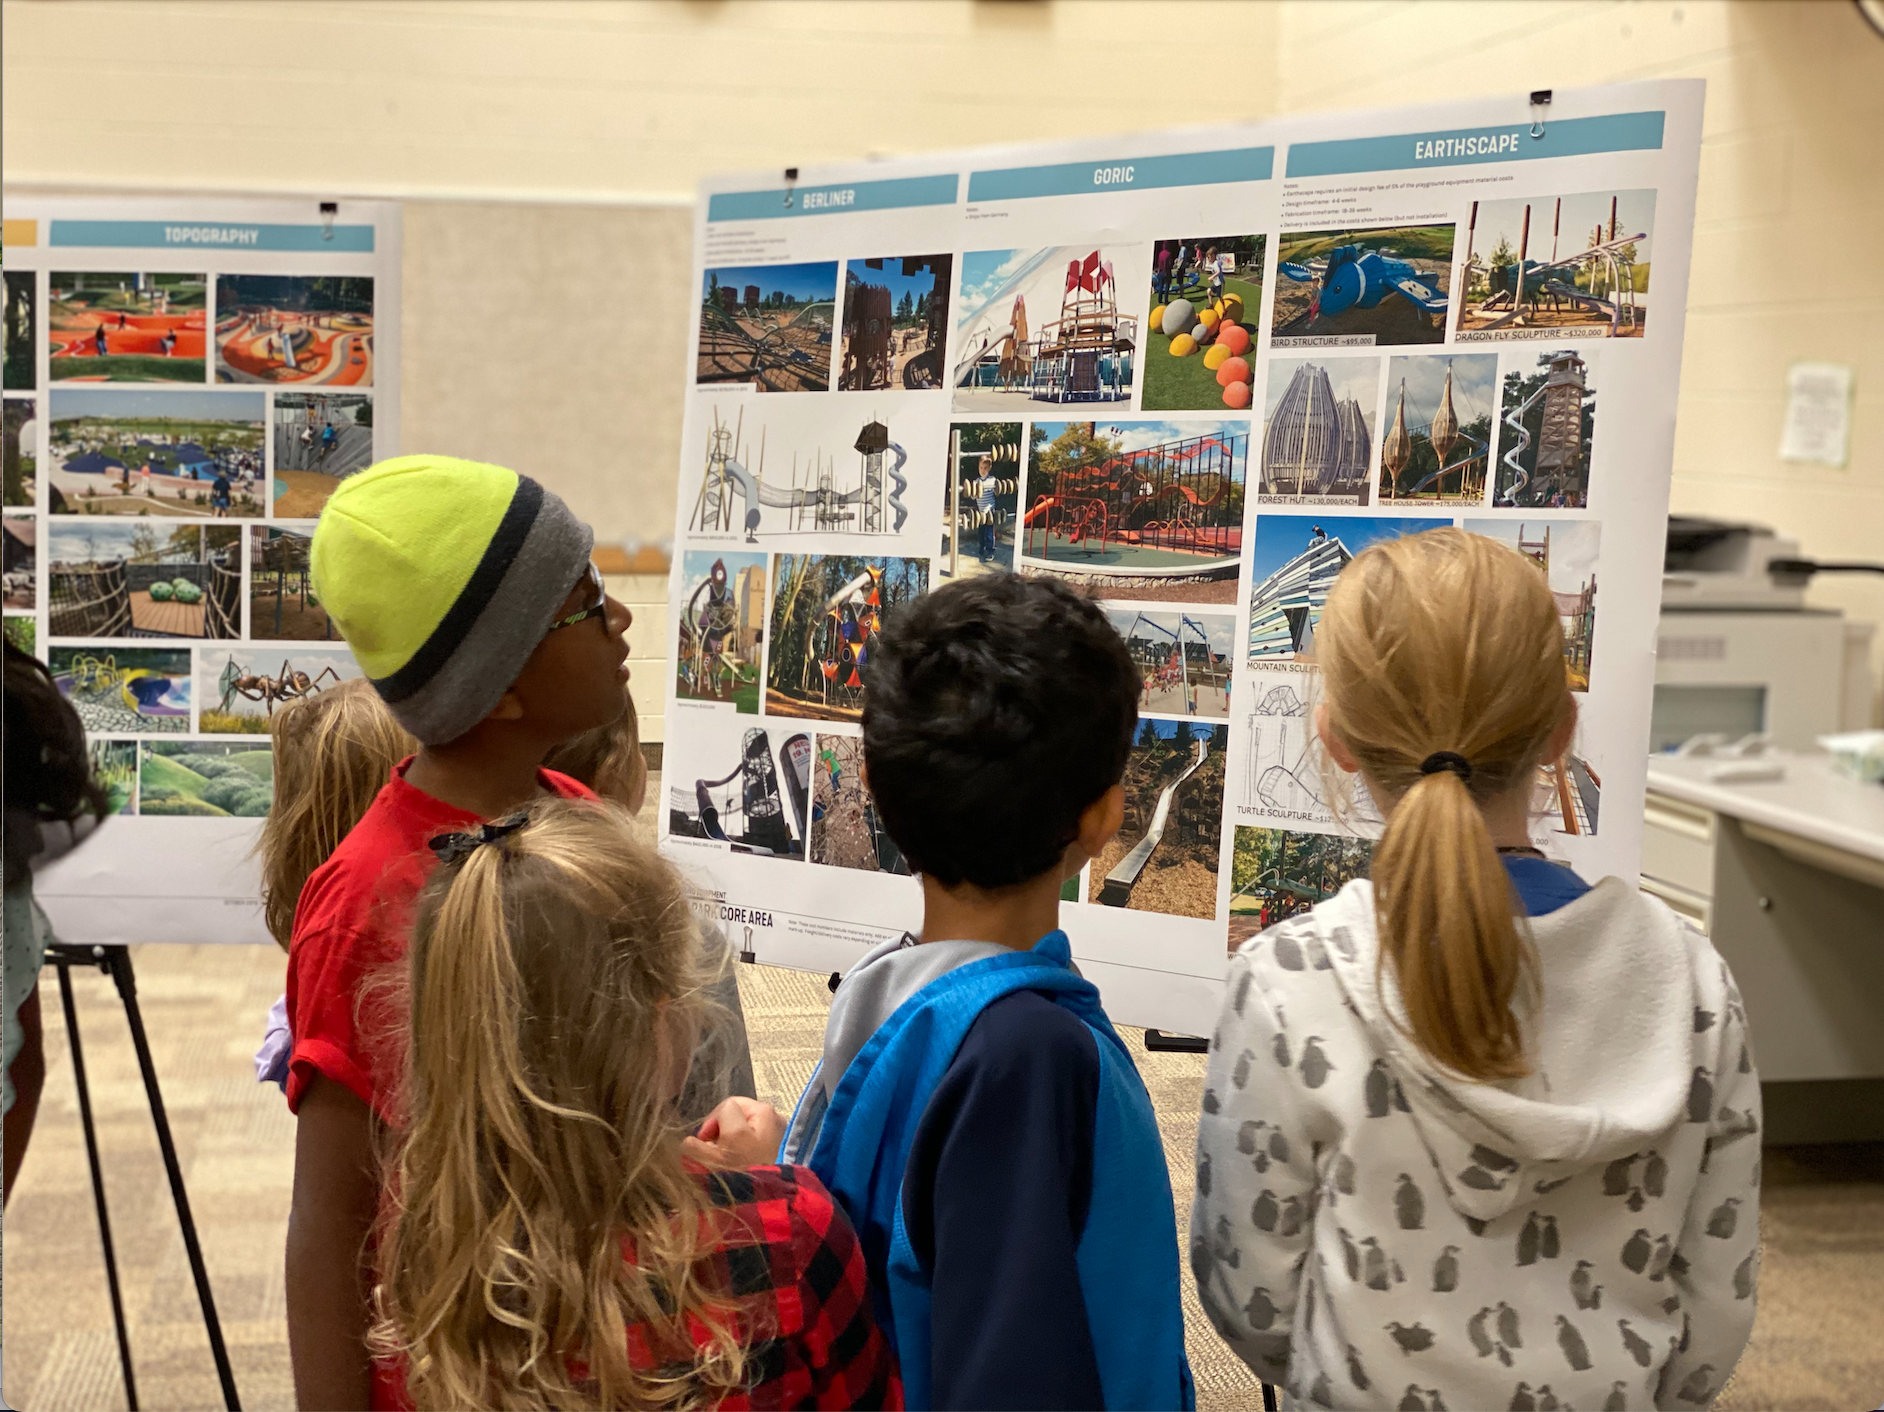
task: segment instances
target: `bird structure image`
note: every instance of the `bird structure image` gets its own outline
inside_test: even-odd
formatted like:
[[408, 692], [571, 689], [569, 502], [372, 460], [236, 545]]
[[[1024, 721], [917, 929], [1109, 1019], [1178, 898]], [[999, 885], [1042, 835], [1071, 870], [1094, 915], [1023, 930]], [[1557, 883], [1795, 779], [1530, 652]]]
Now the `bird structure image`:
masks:
[[802, 264], [708, 269], [704, 274], [699, 319], [696, 382], [701, 385], [745, 384], [761, 392], [828, 391], [837, 294], [837, 261]]
[[759, 709], [759, 661], [763, 641], [767, 558], [761, 554], [698, 552], [688, 552], [683, 559], [683, 594], [676, 632], [676, 694], [680, 699], [733, 705], [739, 713], [756, 714]]
[[1281, 242], [1272, 334], [1273, 347], [1285, 347], [1300, 339], [1314, 343], [1391, 344], [1442, 342], [1445, 334], [1455, 226], [1443, 225], [1292, 234]]
[[[874, 418], [864, 423], [850, 449], [858, 458], [854, 470], [840, 454], [817, 445], [802, 459], [796, 450], [782, 477], [776, 468], [774, 483], [766, 483], [766, 439], [763, 429], [753, 469], [747, 469], [742, 410], [730, 428], [715, 411], [708, 433], [703, 479], [689, 523], [690, 531], [701, 534], [743, 535], [746, 543], [756, 543], [758, 533], [900, 534], [909, 514], [902, 498], [909, 485], [903, 470], [908, 458], [905, 449], [892, 439], [887, 425]], [[767, 516], [766, 510], [783, 510], [785, 514]]]
[[750, 726], [706, 752], [708, 768], [703, 771], [696, 751], [686, 751], [686, 763], [677, 760], [669, 772], [668, 836], [727, 843], [733, 852], [803, 861], [805, 853], [812, 751], [811, 737], [805, 732]]
[[780, 554], [767, 641], [766, 714], [861, 722], [865, 672], [871, 646], [887, 617], [928, 589], [928, 560]]
[[960, 422], [950, 426], [947, 481], [944, 491], [941, 555], [936, 562], [938, 576], [950, 579], [1012, 568], [1023, 430], [1021, 423]]
[[1519, 367], [1504, 374], [1501, 443], [1493, 505], [1515, 508], [1583, 508], [1588, 502], [1591, 454], [1594, 440], [1596, 395], [1590, 364], [1574, 349], [1563, 349], [1536, 357], [1538, 371], [1527, 374]]
[[1061, 403], [1126, 401], [1131, 398], [1139, 340], [1138, 317], [1120, 313], [1115, 256], [1103, 248], [1058, 247], [1034, 251], [971, 252], [964, 256], [961, 316], [952, 375], [957, 411], [1000, 410], [1020, 401]]
[[1207, 919], [1215, 916], [1225, 760], [1229, 729], [1224, 725], [1141, 718], [1124, 776], [1125, 818], [1121, 833], [1091, 862], [1087, 900], [1109, 906]]
[[1497, 360], [1493, 355], [1480, 355], [1458, 358], [1396, 357], [1388, 363], [1390, 424], [1381, 442], [1380, 477], [1376, 503], [1392, 500], [1455, 501], [1476, 504], [1484, 502], [1491, 445]]
[[1277, 360], [1270, 364], [1270, 393], [1259, 494], [1268, 503], [1358, 504], [1364, 496], [1372, 460], [1374, 406], [1380, 375], [1378, 358], [1303, 361]]
[[[1462, 278], [1466, 289], [1457, 336], [1462, 341], [1581, 335], [1639, 338], [1645, 334], [1655, 191], [1640, 190], [1611, 193], [1586, 193], [1550, 198], [1471, 203]], [[1543, 230], [1549, 220], [1548, 246]]]
[[846, 268], [838, 386], [843, 391], [891, 389], [923, 390], [943, 388], [943, 355], [948, 325], [952, 255], [934, 255], [848, 261]]
[[[1279, 922], [1306, 911], [1340, 891], [1350, 880], [1366, 876], [1374, 845], [1372, 840], [1331, 834], [1239, 825], [1234, 831], [1228, 947], [1233, 953], [1243, 942]], [[1318, 963], [1298, 950], [1285, 958], [1279, 950], [1279, 959], [1297, 969]]]
[[811, 829], [811, 861], [820, 864], [906, 876], [911, 872], [908, 862], [883, 827], [863, 778], [863, 745], [859, 736], [820, 734], [816, 743]]

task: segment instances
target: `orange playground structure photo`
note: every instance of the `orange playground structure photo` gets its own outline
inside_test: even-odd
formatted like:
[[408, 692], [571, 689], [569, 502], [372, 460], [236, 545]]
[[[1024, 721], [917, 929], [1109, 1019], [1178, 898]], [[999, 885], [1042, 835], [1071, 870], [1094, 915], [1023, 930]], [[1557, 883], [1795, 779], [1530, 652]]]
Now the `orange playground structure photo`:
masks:
[[202, 383], [205, 379], [207, 277], [199, 274], [53, 272], [49, 278], [48, 329], [49, 376], [53, 381]]
[[217, 281], [216, 380], [222, 383], [285, 383], [367, 387], [373, 382], [373, 280], [369, 277], [223, 275]]

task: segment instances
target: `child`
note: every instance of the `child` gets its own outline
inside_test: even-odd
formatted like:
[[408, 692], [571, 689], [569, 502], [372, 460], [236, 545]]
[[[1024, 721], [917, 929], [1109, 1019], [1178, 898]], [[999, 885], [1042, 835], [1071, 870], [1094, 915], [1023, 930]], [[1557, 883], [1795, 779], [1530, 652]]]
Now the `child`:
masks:
[[1213, 305], [1217, 304], [1223, 296], [1225, 278], [1221, 259], [1215, 246], [1210, 246], [1207, 251], [1204, 260], [1204, 268], [1208, 281], [1208, 301]]
[[922, 933], [875, 947], [845, 977], [834, 1000], [822, 1060], [801, 1100], [783, 1152], [819, 1174], [859, 1227], [882, 1324], [894, 1334], [910, 1407], [1179, 1407], [1192, 1399], [1179, 1301], [1175, 1224], [1162, 1146], [1149, 1097], [1093, 986], [1074, 971], [1058, 917], [1061, 888], [1118, 833], [1140, 679], [1123, 642], [1096, 606], [1054, 582], [999, 573], [955, 583], [901, 608], [872, 644], [863, 721], [866, 778], [885, 828], [922, 880]]
[[1369, 548], [1336, 581], [1315, 635], [1324, 693], [1317, 726], [1334, 764], [1361, 777], [1386, 818], [1371, 877], [1247, 943], [1232, 961], [1202, 1104], [1192, 1239], [1193, 1272], [1212, 1323], [1253, 1370], [1319, 1407], [1704, 1407], [1720, 1389], [1750, 1336], [1757, 1274], [1760, 1094], [1739, 997], [1722, 958], [1663, 905], [1615, 876], [1592, 887], [1530, 845], [1527, 822], [1540, 766], [1563, 760], [1575, 728], [1556, 603], [1535, 567], [1497, 542], [1446, 527]]
[[[501, 823], [435, 841], [444, 860], [424, 893], [410, 949], [407, 1123], [395, 1152], [391, 1184], [400, 1197], [380, 1247], [385, 1272], [375, 1346], [405, 1361], [419, 1408], [702, 1406], [880, 1408], [902, 1406], [893, 1357], [872, 1316], [864, 1261], [853, 1229], [817, 1179], [802, 1168], [759, 1165], [720, 1172], [686, 1158], [675, 1101], [696, 1036], [715, 1019], [686, 896], [676, 872], [636, 839], [629, 817], [610, 806], [548, 801]], [[774, 1147], [782, 1127], [777, 1113], [763, 1109]]]
[[412, 904], [433, 861], [430, 839], [510, 812], [545, 794], [592, 798], [581, 784], [538, 768], [552, 747], [620, 716], [630, 613], [605, 593], [589, 559], [591, 535], [557, 497], [508, 469], [442, 457], [407, 456], [378, 464], [343, 480], [328, 501], [313, 538], [310, 568], [319, 598], [396, 720], [421, 743], [299, 895], [289, 953], [286, 1013], [293, 1038], [286, 1097], [297, 1116], [296, 1166], [286, 1255], [290, 1346], [299, 1405], [354, 1408], [398, 1405], [397, 1371], [369, 1361], [365, 1341], [371, 1257], [364, 1247], [381, 1192], [372, 1152], [376, 1128], [392, 1122], [401, 1017], [389, 998], [369, 996], [363, 983], [403, 955]]

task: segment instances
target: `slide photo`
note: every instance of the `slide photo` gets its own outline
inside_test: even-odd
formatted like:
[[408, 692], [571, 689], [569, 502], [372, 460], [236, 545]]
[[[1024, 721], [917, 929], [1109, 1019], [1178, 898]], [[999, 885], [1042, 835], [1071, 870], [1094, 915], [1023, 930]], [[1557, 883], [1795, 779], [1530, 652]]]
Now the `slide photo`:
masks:
[[289, 519], [316, 519], [341, 479], [369, 465], [374, 459], [372, 401], [364, 394], [277, 393], [274, 400], [273, 438], [274, 454], [273, 515]]
[[5, 299], [4, 366], [3, 383], [5, 390], [33, 391], [37, 387], [35, 349], [36, 275], [34, 271], [9, 270], [4, 273]]
[[837, 261], [796, 264], [715, 268], [704, 273], [695, 383], [747, 385], [761, 392], [827, 391], [830, 385], [837, 288]]
[[218, 277], [216, 289], [216, 381], [223, 383], [310, 384], [368, 387], [373, 384], [374, 280], [367, 276], [224, 275]]
[[671, 837], [709, 840], [729, 844], [733, 852], [803, 861], [809, 820], [813, 743], [811, 732], [792, 726], [762, 727], [729, 715], [695, 715], [669, 743], [663, 781], [668, 792], [668, 831]]
[[341, 635], [314, 594], [308, 563], [312, 536], [302, 532], [257, 526], [251, 531], [249, 585], [250, 606], [249, 637], [259, 640], [307, 640], [340, 642]]
[[32, 514], [8, 514], [0, 524], [0, 546], [4, 551], [4, 605], [7, 610], [30, 611], [37, 609], [37, 520]]
[[88, 734], [111, 733], [188, 733], [191, 728], [191, 651], [187, 648], [83, 647], [50, 647], [47, 660], [57, 686], [76, 711]]
[[1259, 494], [1264, 504], [1359, 504], [1365, 496], [1370, 472], [1380, 375], [1380, 359], [1364, 358], [1273, 359], [1269, 365], [1263, 457]]
[[1646, 328], [1656, 197], [1655, 190], [1622, 190], [1473, 202], [1467, 228], [1458, 342], [1566, 336], [1642, 337]]
[[948, 470], [945, 474], [942, 510], [943, 528], [935, 572], [941, 581], [1012, 569], [1024, 426], [1018, 422], [955, 422], [949, 428]]
[[88, 741], [88, 753], [93, 776], [106, 793], [109, 813], [117, 815], [130, 815], [136, 812], [139, 743], [132, 740], [94, 738]]
[[1597, 391], [1593, 365], [1572, 348], [1534, 355], [1514, 354], [1506, 359], [1503, 379], [1501, 449], [1497, 462], [1493, 505], [1503, 508], [1582, 508], [1588, 505], [1591, 458], [1595, 428]]
[[1584, 692], [1589, 688], [1596, 620], [1597, 566], [1600, 555], [1601, 527], [1599, 521], [1558, 519], [1542, 523], [1508, 519], [1467, 519], [1462, 523], [1465, 530], [1497, 540], [1534, 563], [1549, 584], [1563, 626], [1566, 667], [1571, 691]]
[[37, 400], [33, 398], [9, 398], [4, 400], [4, 448], [0, 463], [0, 473], [3, 477], [3, 494], [0, 499], [8, 507], [34, 507], [37, 503]]
[[846, 262], [838, 380], [839, 391], [869, 391], [891, 389], [923, 390], [942, 389], [953, 256], [935, 255], [855, 259]]
[[266, 818], [272, 806], [273, 758], [267, 742], [140, 742], [139, 815]]
[[1380, 472], [1375, 504], [1397, 501], [1482, 505], [1485, 499], [1498, 393], [1496, 355], [1481, 354], [1457, 356], [1395, 356], [1388, 360], [1387, 430], [1381, 441]]
[[1246, 424], [1238, 422], [1034, 422], [1019, 544], [1022, 568], [1053, 574], [1106, 597], [1161, 602], [1234, 603], [1240, 558], [1249, 438]]
[[48, 520], [48, 635], [55, 637], [117, 638], [135, 636], [232, 639], [241, 637], [241, 527], [234, 526], [169, 525], [145, 520], [122, 521], [90, 516]]
[[[1232, 952], [1268, 927], [1306, 911], [1340, 891], [1349, 881], [1367, 876], [1374, 843], [1367, 839], [1263, 827], [1237, 826], [1234, 832], [1228, 946]], [[1278, 957], [1287, 969], [1326, 968], [1327, 959], [1297, 950]]]
[[677, 642], [676, 694], [680, 699], [732, 705], [738, 713], [757, 714], [759, 710], [761, 661], [764, 636], [767, 574], [765, 554], [691, 551], [684, 555]]
[[1456, 229], [1452, 223], [1291, 233], [1280, 236], [1271, 346], [1401, 345], [1444, 342]]
[[1228, 728], [1221, 724], [1142, 718], [1139, 723], [1124, 775], [1125, 817], [1122, 831], [1090, 864], [1087, 901], [1110, 906], [1206, 919], [1215, 917]]
[[288, 648], [245, 642], [229, 646], [197, 649], [196, 679], [202, 683], [198, 726], [200, 733], [223, 735], [244, 734], [267, 735], [276, 709], [288, 702], [315, 694], [364, 675], [350, 651], [343, 646], [328, 648]]
[[1189, 237], [1154, 241], [1141, 406], [1146, 411], [1247, 409], [1251, 403], [1252, 345], [1260, 324], [1266, 237], [1261, 235]]
[[860, 737], [848, 735], [818, 735], [816, 745], [811, 823], [811, 862], [834, 866], [908, 876], [911, 870], [897, 845], [883, 829], [862, 777], [863, 743]]
[[1107, 603], [1105, 613], [1124, 640], [1143, 677], [1144, 687], [1138, 708], [1143, 713], [1228, 720], [1234, 631], [1234, 615], [1222, 612], [1145, 609]]
[[264, 394], [259, 391], [101, 389], [53, 391], [50, 395], [50, 511], [60, 513], [211, 519], [259, 516], [264, 513]]
[[1532, 804], [1531, 835], [1542, 845], [1547, 845], [1551, 836], [1595, 836], [1598, 831], [1600, 807], [1601, 778], [1590, 760], [1573, 748], [1561, 762], [1544, 765], [1540, 769]]
[[1249, 658], [1252, 666], [1267, 659], [1310, 660], [1313, 655], [1313, 633], [1337, 574], [1358, 554], [1377, 541], [1435, 527], [1432, 519], [1363, 516], [1321, 517], [1262, 514], [1258, 519], [1251, 571], [1253, 583], [1249, 636]]
[[203, 274], [54, 272], [49, 275], [48, 322], [49, 377], [51, 381], [205, 383], [207, 276]]
[[1064, 246], [967, 252], [964, 256], [951, 375], [955, 411], [1017, 414], [1033, 403], [1102, 403], [1130, 401], [1140, 334], [1138, 315], [1120, 312], [1120, 288], [1142, 287], [1145, 258], [1141, 248]]
[[777, 559], [767, 650], [768, 678], [764, 710], [767, 715], [861, 722], [864, 688], [862, 673], [873, 640], [885, 621], [902, 606], [928, 590], [929, 561], [909, 558], [866, 558], [844, 555], [780, 555]]

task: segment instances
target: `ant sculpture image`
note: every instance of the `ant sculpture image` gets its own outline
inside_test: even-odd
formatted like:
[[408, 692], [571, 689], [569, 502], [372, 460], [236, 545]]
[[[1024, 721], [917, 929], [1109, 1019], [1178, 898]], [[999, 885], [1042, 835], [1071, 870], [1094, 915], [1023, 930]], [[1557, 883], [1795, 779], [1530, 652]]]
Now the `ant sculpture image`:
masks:
[[291, 661], [284, 659], [279, 675], [252, 674], [240, 669], [232, 662], [225, 668], [221, 683], [223, 692], [220, 710], [227, 712], [234, 697], [239, 695], [249, 700], [265, 702], [270, 716], [277, 702], [286, 702], [323, 689], [321, 683], [330, 677], [337, 685], [342, 680], [331, 664], [313, 676], [293, 668]]

